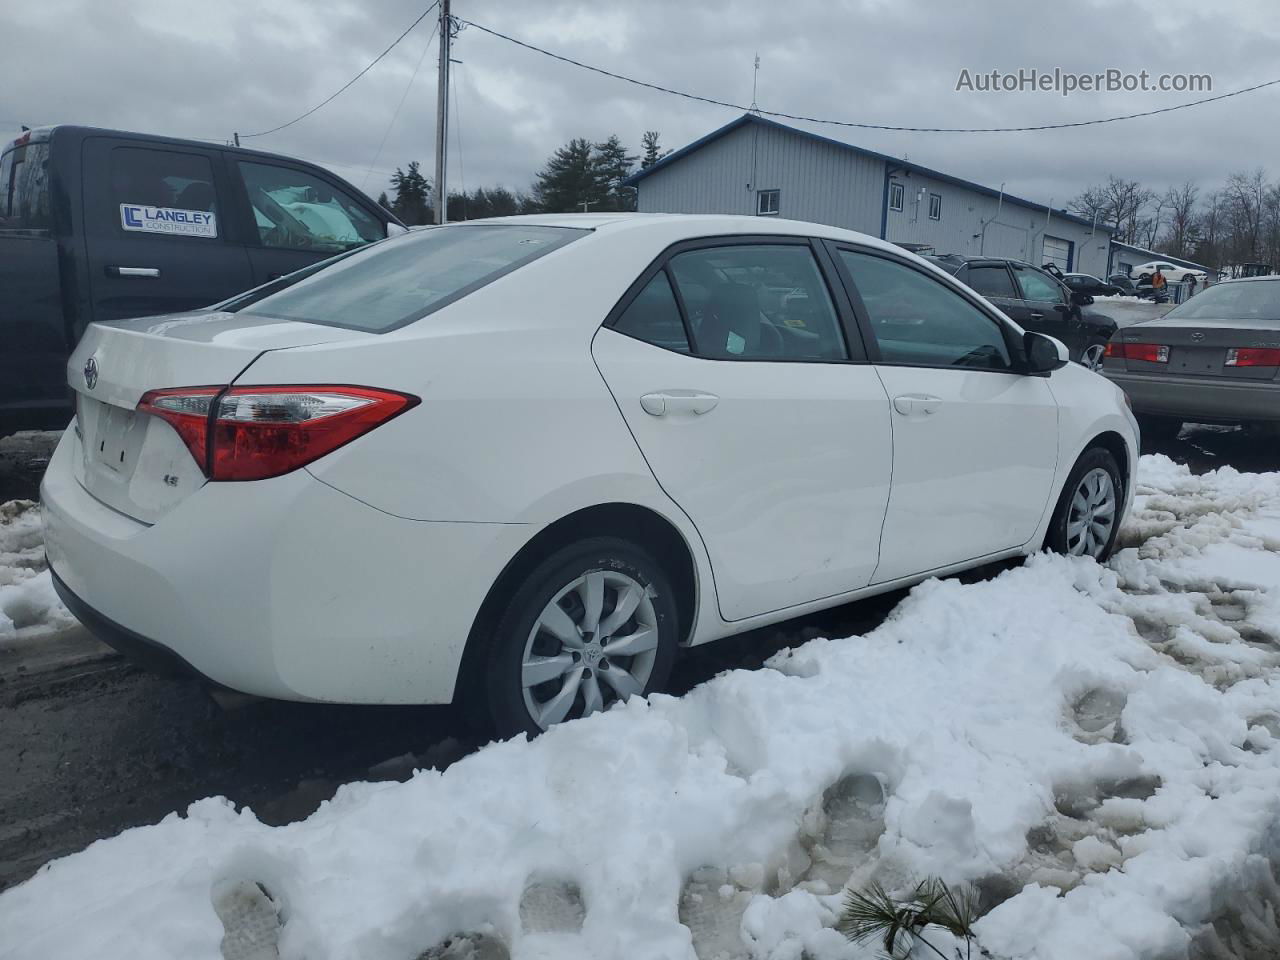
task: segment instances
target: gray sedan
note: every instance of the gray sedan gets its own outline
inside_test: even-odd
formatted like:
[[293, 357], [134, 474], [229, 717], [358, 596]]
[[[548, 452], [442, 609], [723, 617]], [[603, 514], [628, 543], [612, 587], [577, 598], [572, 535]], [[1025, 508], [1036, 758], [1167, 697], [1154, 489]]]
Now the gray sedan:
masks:
[[1140, 322], [1119, 330], [1108, 344], [1101, 372], [1125, 390], [1146, 435], [1175, 435], [1183, 422], [1242, 424], [1280, 431], [1280, 275], [1222, 282], [1212, 286], [1159, 318]]

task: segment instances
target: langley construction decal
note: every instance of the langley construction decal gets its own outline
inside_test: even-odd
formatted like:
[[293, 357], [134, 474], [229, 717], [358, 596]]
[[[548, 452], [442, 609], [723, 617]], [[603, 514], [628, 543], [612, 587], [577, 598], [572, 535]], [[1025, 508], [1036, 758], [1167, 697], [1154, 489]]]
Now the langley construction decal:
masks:
[[216, 214], [212, 212], [133, 204], [120, 204], [121, 225], [124, 230], [129, 231], [212, 238], [217, 238]]

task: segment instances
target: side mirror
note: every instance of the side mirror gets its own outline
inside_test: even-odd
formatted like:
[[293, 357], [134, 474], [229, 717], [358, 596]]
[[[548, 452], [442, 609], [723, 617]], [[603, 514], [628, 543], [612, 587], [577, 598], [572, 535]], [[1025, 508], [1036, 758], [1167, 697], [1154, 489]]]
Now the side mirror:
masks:
[[389, 220], [386, 225], [385, 232], [388, 238], [399, 236], [408, 233], [407, 228]]
[[1094, 296], [1074, 289], [1071, 293], [1071, 299], [1073, 303], [1079, 306], [1087, 306], [1094, 303]]
[[1033, 375], [1046, 376], [1053, 371], [1065, 366], [1070, 360], [1070, 354], [1066, 345], [1056, 338], [1033, 332], [1025, 332], [1023, 342], [1028, 372]]

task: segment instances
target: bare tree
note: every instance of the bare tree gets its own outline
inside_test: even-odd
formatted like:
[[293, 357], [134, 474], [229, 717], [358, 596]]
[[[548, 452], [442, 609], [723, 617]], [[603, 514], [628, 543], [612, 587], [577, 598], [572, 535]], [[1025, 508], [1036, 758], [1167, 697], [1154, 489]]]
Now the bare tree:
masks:
[[1169, 210], [1169, 231], [1164, 243], [1164, 251], [1176, 257], [1187, 257], [1196, 239], [1196, 217], [1195, 212], [1199, 189], [1193, 182], [1187, 181], [1178, 187], [1170, 187], [1164, 196], [1164, 202]]
[[1229, 176], [1223, 191], [1226, 202], [1226, 210], [1232, 233], [1232, 243], [1228, 253], [1235, 262], [1256, 261], [1261, 255], [1262, 223], [1267, 183], [1264, 170], [1259, 168], [1251, 173], [1237, 172]]

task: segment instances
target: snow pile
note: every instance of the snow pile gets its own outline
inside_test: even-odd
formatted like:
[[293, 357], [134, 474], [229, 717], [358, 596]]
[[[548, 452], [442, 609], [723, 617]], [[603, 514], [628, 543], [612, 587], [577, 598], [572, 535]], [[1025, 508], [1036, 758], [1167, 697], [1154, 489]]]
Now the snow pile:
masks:
[[879, 628], [863, 637], [814, 641], [775, 657], [764, 670], [727, 672], [684, 697], [637, 701], [524, 742], [493, 744], [442, 772], [423, 770], [407, 783], [350, 783], [305, 822], [274, 828], [216, 798], [53, 863], [0, 898], [0, 956], [42, 958], [215, 958], [219, 957], [394, 958], [870, 958], [874, 949], [849, 943], [833, 929], [845, 884], [905, 889], [926, 876], [976, 884], [987, 912], [977, 926], [981, 944], [994, 956], [1043, 960], [1233, 955], [1276, 948], [1280, 820], [1280, 475], [1248, 476], [1225, 470], [1198, 478], [1164, 458], [1143, 458], [1140, 494], [1123, 551], [1108, 569], [1086, 560], [1042, 556], [986, 582], [931, 581], [916, 588]]
[[74, 619], [57, 598], [46, 570], [38, 507], [32, 501], [18, 500], [0, 504], [0, 642], [45, 632], [74, 623]]

